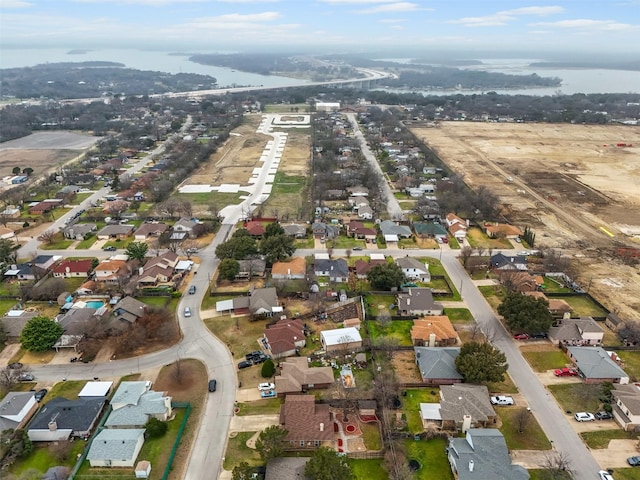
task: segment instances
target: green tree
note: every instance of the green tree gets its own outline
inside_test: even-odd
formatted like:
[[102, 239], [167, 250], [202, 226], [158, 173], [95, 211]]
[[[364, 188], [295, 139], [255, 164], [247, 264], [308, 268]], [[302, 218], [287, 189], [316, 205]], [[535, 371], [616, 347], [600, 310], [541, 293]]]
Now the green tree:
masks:
[[311, 458], [305, 466], [305, 475], [309, 477], [313, 480], [353, 480], [355, 477], [345, 457], [339, 455], [335, 450], [324, 447], [320, 447], [314, 451]]
[[10, 239], [0, 238], [0, 263], [10, 263], [14, 261], [14, 251], [15, 245]]
[[273, 458], [281, 456], [283, 449], [283, 441], [288, 433], [287, 430], [278, 425], [271, 425], [260, 433], [256, 441], [255, 447], [259, 454], [262, 460], [266, 462]]
[[[215, 252], [217, 257], [221, 259], [226, 258], [233, 258], [237, 260], [243, 259], [250, 255], [253, 255], [258, 253], [257, 243], [255, 239], [250, 236], [246, 230], [237, 230], [234, 234], [228, 241], [217, 246]], [[245, 232], [246, 234], [235, 235], [240, 232]]]
[[143, 242], [131, 242], [126, 249], [126, 253], [129, 259], [133, 259], [137, 260], [141, 262], [144, 260], [145, 256], [148, 251], [148, 245]]
[[54, 321], [44, 316], [36, 316], [27, 322], [22, 332], [20, 339], [23, 348], [30, 351], [45, 351], [51, 348], [63, 333], [63, 327]]
[[455, 361], [456, 368], [463, 377], [465, 382], [470, 383], [478, 383], [499, 382], [504, 380], [504, 376], [508, 368], [505, 354], [495, 348], [491, 344], [472, 341], [464, 344], [461, 348], [460, 352]]
[[260, 243], [260, 251], [265, 257], [268, 263], [272, 264], [279, 261], [282, 261], [290, 257], [296, 251], [293, 238], [283, 234], [270, 236], [263, 239]]
[[93, 271], [99, 265], [100, 261], [96, 258], [92, 258], [91, 265], [91, 270]]
[[246, 462], [243, 461], [238, 465], [235, 466], [232, 471], [232, 480], [252, 480], [255, 472], [255, 468], [251, 466]]
[[219, 269], [218, 267], [220, 277], [226, 280], [233, 281], [238, 274], [240, 270], [239, 262], [232, 258], [225, 258], [220, 262]]
[[27, 167], [23, 169], [23, 174], [30, 176], [33, 172], [34, 171], [33, 168], [29, 167]]
[[548, 308], [549, 306], [547, 300], [524, 295], [518, 292], [507, 293], [507, 295], [504, 300], [498, 307], [498, 313], [503, 316], [506, 324], [512, 332], [536, 333], [541, 332], [547, 333], [553, 322], [553, 318]]
[[285, 235], [285, 232], [283, 228], [279, 223], [280, 222], [275, 222], [268, 224], [266, 228], [265, 229], [265, 233], [263, 237], [266, 238], [272, 237], [280, 235]]
[[383, 263], [385, 264], [376, 265], [371, 268], [367, 274], [367, 278], [372, 287], [377, 290], [389, 290], [400, 287], [406, 280], [401, 268], [396, 263]]
[[261, 372], [261, 376], [264, 378], [268, 378], [272, 377], [275, 373], [276, 369], [275, 368], [274, 362], [269, 358], [262, 365]]
[[150, 417], [145, 426], [145, 434], [147, 438], [159, 438], [165, 435], [168, 429], [168, 424], [153, 417]]
[[17, 166], [15, 166], [12, 170], [13, 175], [17, 175], [20, 174], [21, 170], [21, 167]]

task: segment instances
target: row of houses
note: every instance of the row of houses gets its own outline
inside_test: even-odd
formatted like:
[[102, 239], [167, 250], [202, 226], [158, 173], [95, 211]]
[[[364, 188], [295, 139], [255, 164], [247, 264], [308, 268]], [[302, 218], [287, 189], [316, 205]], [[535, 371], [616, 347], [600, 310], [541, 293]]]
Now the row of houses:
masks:
[[146, 222], [138, 227], [128, 224], [109, 224], [98, 230], [96, 224], [92, 223], [86, 223], [70, 225], [63, 229], [63, 234], [67, 239], [82, 240], [89, 234], [94, 233], [99, 240], [124, 239], [133, 236], [136, 241], [144, 241], [154, 238], [158, 238], [166, 232], [171, 231], [171, 240], [182, 240], [186, 238], [194, 238], [196, 235], [196, 226], [200, 223], [196, 220], [187, 218], [180, 218], [173, 226], [160, 222]]

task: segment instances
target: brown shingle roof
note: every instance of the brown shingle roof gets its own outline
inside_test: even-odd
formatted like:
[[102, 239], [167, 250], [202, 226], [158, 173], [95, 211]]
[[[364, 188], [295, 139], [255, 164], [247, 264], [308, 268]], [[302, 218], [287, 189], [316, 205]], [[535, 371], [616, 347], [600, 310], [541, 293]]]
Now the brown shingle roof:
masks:
[[334, 435], [332, 422], [328, 404], [315, 404], [315, 397], [312, 395], [287, 395], [284, 404], [281, 408], [280, 422], [288, 432], [285, 441], [303, 441], [307, 442], [332, 440]]
[[280, 375], [275, 377], [276, 389], [279, 393], [301, 392], [302, 386], [333, 383], [334, 379], [333, 375], [333, 371], [331, 367], [316, 367], [310, 368], [306, 357], [291, 357], [281, 364], [281, 371]]
[[447, 315], [443, 316], [431, 316], [427, 318], [423, 318], [414, 320], [414, 324], [411, 330], [411, 337], [414, 345], [418, 343], [421, 344], [428, 343], [430, 334], [435, 334], [436, 342], [443, 342], [450, 341], [457, 338], [457, 334]]
[[277, 322], [277, 323], [266, 329], [264, 334], [267, 339], [272, 354], [277, 356], [278, 355], [296, 348], [295, 342], [298, 342], [305, 339], [303, 323], [298, 320], [293, 320], [285, 319]]

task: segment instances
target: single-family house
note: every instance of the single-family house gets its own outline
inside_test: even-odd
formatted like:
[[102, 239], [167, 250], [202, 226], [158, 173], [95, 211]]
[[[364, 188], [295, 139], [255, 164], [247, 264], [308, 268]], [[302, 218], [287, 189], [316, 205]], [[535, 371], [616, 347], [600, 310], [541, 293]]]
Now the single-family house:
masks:
[[87, 223], [85, 224], [74, 224], [67, 227], [63, 229], [63, 233], [64, 237], [68, 239], [79, 240], [84, 240], [85, 236], [97, 230], [97, 225], [92, 223]]
[[54, 264], [62, 258], [60, 255], [38, 255], [30, 262], [32, 265], [44, 270], [48, 271], [52, 268]]
[[78, 398], [72, 401], [62, 397], [55, 397], [47, 402], [33, 417], [27, 428], [27, 434], [32, 441], [63, 441], [72, 437], [87, 438], [97, 423], [106, 401], [105, 397]]
[[366, 205], [358, 207], [357, 212], [358, 217], [362, 219], [369, 220], [373, 218], [373, 213], [374, 215], [373, 209], [369, 206]]
[[490, 265], [491, 269], [497, 272], [502, 271], [527, 271], [527, 256], [508, 256], [501, 253], [497, 253], [490, 257]]
[[354, 327], [350, 327], [346, 328], [343, 328], [320, 331], [320, 340], [324, 350], [327, 352], [348, 353], [358, 350], [362, 348], [362, 338], [358, 329]]
[[364, 197], [353, 196], [348, 198], [348, 201], [349, 205], [353, 207], [353, 209], [358, 210], [359, 208], [367, 206], [368, 208], [370, 205], [370, 201], [365, 197]]
[[121, 239], [125, 239], [132, 235], [135, 229], [135, 225], [123, 224], [116, 224], [112, 225], [107, 225], [98, 231], [96, 235], [97, 235], [98, 240]]
[[272, 267], [271, 271], [271, 275], [274, 280], [283, 279], [291, 280], [292, 279], [304, 279], [306, 276], [306, 260], [302, 257], [292, 257], [289, 261], [283, 262], [275, 262]]
[[29, 208], [29, 214], [44, 214], [49, 212], [56, 208], [58, 204], [51, 202], [43, 201], [34, 205]]
[[18, 339], [21, 335], [22, 331], [29, 320], [40, 314], [38, 311], [29, 311], [18, 309], [12, 309], [0, 318], [0, 323], [4, 332], [9, 339]]
[[8, 279], [25, 280], [35, 280], [36, 278], [40, 278], [46, 274], [46, 271], [42, 269], [37, 267], [31, 263], [25, 263], [21, 264], [11, 264], [4, 274], [4, 277]]
[[531, 292], [538, 292], [544, 283], [544, 278], [540, 275], [533, 275], [526, 271], [505, 269], [497, 272], [498, 279], [503, 286], [509, 291], [522, 292], [520, 293]]
[[377, 235], [377, 231], [373, 228], [363, 226], [365, 225], [361, 221], [355, 220], [351, 220], [347, 225], [347, 234], [352, 237], [361, 239], [365, 239], [370, 242], [375, 240]]
[[547, 301], [549, 305], [548, 308], [551, 314], [555, 317], [562, 317], [572, 311], [572, 308], [565, 300], [552, 297], [550, 298], [546, 296], [543, 292], [537, 291], [526, 291], [522, 294]]
[[280, 425], [288, 432], [284, 440], [288, 445], [285, 449], [302, 450], [312, 450], [322, 446], [332, 446], [334, 435], [331, 411], [328, 404], [316, 404], [314, 395], [287, 395], [280, 411]]
[[119, 301], [115, 306], [112, 312], [112, 316], [118, 320], [132, 324], [136, 322], [138, 318], [144, 315], [144, 313], [147, 305], [130, 296], [126, 296]]
[[305, 225], [295, 224], [287, 224], [282, 226], [283, 230], [284, 230], [286, 235], [296, 238], [306, 238], [307, 234], [306, 227]]
[[333, 200], [341, 199], [345, 197], [345, 192], [344, 190], [336, 189], [329, 189], [324, 192], [324, 194], [326, 199]]
[[105, 427], [116, 428], [133, 428], [137, 427], [142, 428], [151, 417], [161, 421], [167, 421], [172, 414], [171, 397], [165, 396], [163, 392], [158, 392], [151, 390], [151, 382], [147, 381], [123, 381], [119, 386], [111, 400], [111, 404], [112, 410], [105, 423]]
[[614, 332], [624, 327], [626, 323], [626, 320], [620, 317], [617, 313], [612, 312], [606, 315], [605, 325], [610, 328]]
[[625, 385], [615, 384], [612, 393], [612, 413], [615, 419], [625, 431], [637, 431], [640, 427], [640, 383], [630, 383]]
[[[0, 225], [0, 239], [10, 240], [12, 241], [16, 239], [17, 237], [15, 232], [11, 229]], [[1, 218], [1, 213], [0, 216]]]
[[380, 230], [383, 235], [395, 235], [399, 238], [412, 238], [412, 233], [410, 227], [404, 225], [400, 225], [390, 220], [383, 220], [379, 225]]
[[82, 389], [78, 394], [78, 397], [107, 397], [113, 385], [114, 381], [90, 381], [85, 383], [84, 387]]
[[463, 378], [461, 374], [457, 371], [455, 364], [455, 360], [459, 353], [461, 348], [453, 347], [414, 347], [414, 351], [416, 356], [416, 360], [423, 382], [430, 385], [448, 385], [462, 382]]
[[56, 266], [53, 270], [53, 276], [60, 278], [88, 277], [92, 269], [92, 259], [77, 260], [65, 259]]
[[331, 239], [336, 238], [339, 234], [339, 230], [337, 226], [327, 224], [323, 222], [316, 222], [312, 224], [312, 233], [315, 238], [320, 238]]
[[23, 428], [26, 423], [37, 408], [37, 402], [34, 396], [34, 392], [14, 392], [10, 391], [6, 395], [0, 402], [0, 432], [6, 430]]
[[136, 241], [143, 241], [148, 239], [157, 237], [161, 236], [164, 232], [168, 230], [169, 226], [165, 223], [153, 222], [151, 223], [143, 223], [134, 233], [134, 237]]
[[129, 278], [131, 273], [127, 262], [123, 260], [104, 260], [98, 264], [98, 265], [94, 270], [94, 277], [96, 282], [102, 282], [116, 284], [123, 278]]
[[96, 435], [91, 444], [86, 457], [92, 467], [133, 467], [145, 440], [144, 436], [145, 428], [133, 429], [120, 429], [122, 428], [111, 429], [107, 428], [102, 430]]
[[275, 386], [279, 396], [290, 394], [304, 393], [311, 389], [322, 389], [327, 388], [334, 383], [333, 369], [329, 366], [325, 367], [310, 367], [307, 357], [291, 357], [280, 363], [280, 374], [275, 377]]
[[20, 214], [20, 209], [12, 205], [10, 205], [0, 212], [0, 217], [4, 219], [10, 220], [19, 218]]
[[275, 286], [259, 289], [252, 288], [247, 296], [236, 297], [232, 299], [216, 302], [216, 310], [219, 312], [226, 312], [231, 311], [236, 315], [246, 315], [251, 314], [256, 315], [271, 316], [275, 313], [281, 313], [284, 309], [279, 305]]
[[469, 226], [468, 221], [465, 220], [452, 213], [450, 213], [446, 216], [445, 220], [449, 233], [454, 237], [461, 243], [465, 240]]
[[257, 221], [247, 221], [244, 227], [248, 232], [250, 236], [258, 238], [262, 237], [265, 233], [265, 228], [261, 222]]
[[66, 313], [59, 315], [56, 319], [57, 323], [63, 327], [66, 334], [78, 334], [86, 330], [87, 324], [93, 320], [100, 319], [104, 311], [98, 312], [98, 309], [92, 308], [71, 308]]
[[592, 317], [560, 319], [550, 328], [548, 333], [551, 340], [560, 344], [575, 346], [601, 345], [603, 340], [604, 331]]
[[425, 429], [435, 426], [444, 430], [461, 430], [466, 421], [466, 427], [488, 427], [496, 422], [497, 416], [491, 404], [488, 390], [485, 385], [461, 384], [444, 385], [440, 386], [440, 403], [420, 403], [421, 418]]
[[407, 292], [399, 293], [396, 298], [397, 302], [398, 314], [402, 316], [439, 315], [441, 315], [444, 309], [443, 305], [434, 301], [432, 292], [430, 288], [409, 288]]
[[81, 187], [77, 185], [66, 185], [57, 192], [56, 195], [57, 198], [63, 198], [68, 196], [77, 194], [81, 189]]
[[401, 269], [406, 278], [413, 280], [417, 280], [423, 282], [430, 282], [431, 280], [428, 263], [422, 263], [416, 259], [408, 256], [399, 258], [394, 261]]
[[411, 338], [414, 346], [423, 346], [434, 347], [453, 346], [459, 344], [459, 337], [448, 316], [430, 316], [414, 320], [411, 330]]
[[488, 224], [484, 224], [483, 229], [487, 235], [491, 238], [498, 238], [517, 239], [523, 235], [523, 231], [519, 228], [515, 226], [507, 224], [491, 223], [492, 224], [486, 223]]
[[310, 460], [310, 457], [277, 457], [269, 460], [266, 465], [266, 470], [264, 480], [272, 480], [293, 479], [306, 480], [307, 478], [304, 474], [307, 462]]
[[346, 189], [350, 196], [356, 197], [360, 196], [361, 197], [365, 197], [369, 195], [369, 189], [365, 187], [361, 186], [354, 186]]
[[263, 259], [258, 257], [256, 258], [252, 258], [240, 260], [238, 261], [239, 267], [239, 271], [235, 278], [241, 280], [239, 279], [244, 279], [248, 280], [252, 278], [264, 278], [266, 271], [266, 261]]
[[531, 477], [524, 467], [512, 463], [505, 440], [501, 432], [495, 429], [468, 428], [464, 438], [450, 437], [446, 451], [452, 471], [458, 480], [527, 480]]
[[194, 230], [198, 222], [192, 219], [185, 218], [183, 217], [176, 222], [172, 227], [172, 231], [178, 233], [185, 233], [192, 238], [196, 236]]
[[302, 348], [306, 345], [306, 339], [304, 325], [300, 320], [290, 319], [285, 318], [266, 328], [261, 343], [274, 359], [288, 357], [294, 355]]
[[327, 260], [323, 259], [315, 260], [314, 265], [314, 274], [318, 277], [329, 277], [329, 280], [333, 282], [343, 283], [348, 281], [349, 273], [348, 263], [343, 259], [329, 259]]
[[137, 281], [139, 287], [155, 287], [162, 284], [172, 286], [171, 281], [174, 275], [175, 269], [178, 263], [178, 255], [171, 251], [167, 251], [160, 255], [149, 260], [140, 270], [139, 277]]
[[569, 356], [575, 364], [581, 376], [585, 379], [586, 384], [607, 382], [623, 384], [629, 384], [629, 376], [612, 358], [610, 353], [614, 355], [614, 353], [605, 351], [602, 347], [591, 347], [567, 346], [567, 352]]
[[417, 236], [421, 238], [433, 238], [441, 243], [446, 243], [448, 240], [448, 235], [447, 231], [441, 224], [422, 222], [416, 222], [412, 225]]
[[360, 259], [354, 263], [353, 270], [357, 278], [362, 279], [366, 279], [369, 272], [373, 266], [378, 265], [386, 264], [387, 263], [385, 259], [380, 260], [376, 260], [372, 259], [368, 261]]

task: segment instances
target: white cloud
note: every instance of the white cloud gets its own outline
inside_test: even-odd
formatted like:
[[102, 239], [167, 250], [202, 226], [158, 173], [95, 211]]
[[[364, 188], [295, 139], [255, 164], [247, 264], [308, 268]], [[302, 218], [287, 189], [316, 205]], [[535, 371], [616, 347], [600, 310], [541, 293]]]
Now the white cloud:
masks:
[[174, 4], [197, 3], [203, 3], [209, 0], [73, 0], [74, 2], [79, 3], [93, 3], [116, 4], [134, 4], [141, 5], [158, 6]]
[[532, 24], [533, 26], [552, 27], [576, 30], [590, 30], [613, 31], [636, 29], [640, 28], [640, 27], [629, 24], [620, 23], [612, 20], [573, 19], [575, 20], [566, 20], [554, 22], [541, 22]]
[[565, 8], [560, 6], [551, 6], [539, 7], [535, 6], [533, 7], [526, 7], [499, 12], [499, 14], [512, 15], [527, 15], [544, 16], [561, 13], [565, 12]]
[[459, 24], [468, 27], [502, 26], [517, 19], [520, 16], [545, 16], [562, 13], [566, 10], [560, 6], [546, 6], [542, 7], [534, 6], [501, 11], [494, 14], [478, 17], [466, 17], [456, 20], [449, 21], [450, 24]]
[[368, 9], [361, 10], [357, 13], [368, 14], [384, 13], [403, 12], [423, 10], [418, 4], [409, 2], [395, 2], [393, 3], [387, 3], [373, 7]]
[[392, 3], [396, 0], [319, 0], [320, 2], [335, 5], [348, 5], [361, 4], [359, 5], [368, 4]]
[[254, 3], [276, 3], [282, 1], [280, 0], [217, 0], [218, 2], [223, 3], [245, 4]]
[[21, 0], [0, 0], [0, 8], [12, 9], [17, 8], [25, 8], [33, 6], [33, 4], [29, 2]]

